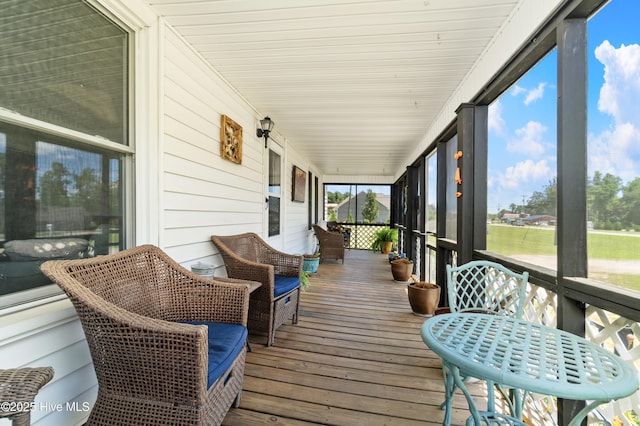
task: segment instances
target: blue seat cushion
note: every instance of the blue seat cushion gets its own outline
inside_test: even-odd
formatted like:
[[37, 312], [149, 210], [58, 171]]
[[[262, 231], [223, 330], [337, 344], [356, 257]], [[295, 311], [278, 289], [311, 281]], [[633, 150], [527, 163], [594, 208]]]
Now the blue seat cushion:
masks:
[[232, 364], [245, 345], [247, 340], [247, 328], [242, 325], [212, 322], [192, 321], [186, 321], [185, 324], [200, 325], [206, 325], [208, 328], [208, 374], [207, 387], [211, 386]]
[[279, 275], [275, 275], [274, 280], [274, 297], [278, 297], [289, 292], [294, 289], [300, 285], [300, 279], [297, 277], [283, 276]]

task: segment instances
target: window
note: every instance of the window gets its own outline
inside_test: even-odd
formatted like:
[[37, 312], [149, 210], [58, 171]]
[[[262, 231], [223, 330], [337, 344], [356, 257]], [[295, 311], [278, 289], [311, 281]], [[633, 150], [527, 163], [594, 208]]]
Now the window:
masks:
[[313, 219], [314, 200], [313, 195], [313, 190], [314, 186], [313, 179], [313, 175], [310, 170], [308, 173], [308, 229], [312, 229]]
[[319, 182], [318, 177], [314, 177], [312, 172], [308, 171], [308, 176], [308, 230], [312, 229], [312, 225], [318, 223], [318, 190]]
[[588, 173], [587, 196], [587, 218], [588, 272], [590, 278], [633, 289], [640, 290], [640, 264], [637, 257], [640, 252], [640, 147], [640, 107], [637, 101], [640, 96], [638, 77], [640, 73], [640, 35], [637, 30], [637, 14], [629, 12], [637, 8], [635, 0], [613, 0], [588, 22], [588, 143], [587, 147]]
[[[129, 34], [92, 7], [80, 0], [11, 2], [3, 8], [3, 24], [0, 30], [0, 152], [0, 296], [41, 288], [51, 283], [40, 273], [39, 265], [49, 259], [90, 257], [120, 250], [124, 244], [124, 163], [130, 158], [128, 116]], [[6, 305], [4, 297], [0, 304]]]
[[319, 190], [319, 181], [318, 177], [315, 177], [314, 186], [314, 216], [313, 223], [318, 223], [319, 198], [318, 192]]
[[13, 2], [3, 5], [3, 21], [0, 40], [0, 88], [0, 107], [37, 120], [123, 144], [127, 143], [127, 52], [128, 34], [84, 2], [79, 0], [60, 0], [53, 3], [46, 0], [36, 0], [25, 2]]
[[555, 241], [557, 178], [557, 50], [554, 49], [489, 106], [488, 121], [488, 173], [487, 196], [487, 250], [551, 269], [556, 269], [556, 246]]
[[269, 237], [279, 235], [280, 233], [280, 214], [281, 194], [282, 190], [281, 185], [281, 156], [272, 150], [269, 150], [269, 167], [268, 210], [268, 233]]
[[425, 216], [425, 231], [435, 234], [437, 231], [437, 220], [436, 222], [437, 206], [437, 154], [434, 152], [426, 158], [427, 164], [425, 176], [426, 181], [425, 185], [426, 189], [426, 194], [425, 207], [426, 211]]
[[325, 221], [330, 222], [369, 224], [388, 224], [390, 220], [390, 185], [325, 185], [325, 193], [327, 202]]

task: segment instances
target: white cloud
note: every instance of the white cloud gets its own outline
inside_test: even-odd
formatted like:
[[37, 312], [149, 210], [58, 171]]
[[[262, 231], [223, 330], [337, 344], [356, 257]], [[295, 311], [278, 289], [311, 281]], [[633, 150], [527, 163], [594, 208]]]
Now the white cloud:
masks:
[[499, 99], [494, 102], [488, 107], [488, 130], [494, 132], [499, 135], [504, 135], [506, 131], [506, 127], [504, 119], [502, 117], [502, 104]]
[[517, 85], [514, 85], [510, 95], [514, 96], [518, 96], [522, 94], [524, 97], [524, 104], [528, 105], [537, 100], [541, 99], [544, 95], [544, 90], [547, 85], [547, 82], [540, 82], [536, 88], [532, 89], [527, 89]]
[[523, 127], [515, 130], [515, 132], [517, 139], [509, 141], [507, 145], [507, 151], [521, 154], [533, 157], [538, 157], [546, 152], [545, 151], [544, 133], [549, 129], [541, 123], [536, 121], [530, 121]]
[[595, 49], [595, 56], [604, 66], [604, 82], [600, 90], [600, 96], [598, 102], [599, 111], [612, 117], [612, 128], [602, 131], [598, 134], [589, 135], [589, 174], [598, 171], [605, 173], [611, 173], [627, 181], [640, 175], [640, 98], [640, 45], [634, 44], [628, 46], [622, 45], [618, 48], [614, 47], [606, 40]]
[[621, 45], [617, 50], [606, 40], [595, 49], [595, 56], [604, 66], [604, 83], [600, 91], [600, 97], [598, 101], [598, 108], [601, 112], [611, 115], [614, 119], [616, 125], [624, 123], [640, 123], [640, 108], [637, 103], [640, 96], [640, 45], [636, 44], [627, 46]]
[[604, 131], [598, 135], [590, 135], [589, 142], [589, 175], [596, 171], [603, 173], [610, 173], [620, 177], [627, 182], [639, 176], [640, 157], [640, 129], [629, 123], [619, 124], [613, 131]]
[[532, 89], [528, 91], [525, 97], [524, 104], [527, 105], [537, 100], [542, 98], [544, 94], [544, 90], [547, 84], [548, 83], [542, 82], [538, 84], [538, 86], [534, 89]]
[[511, 92], [512, 96], [517, 96], [522, 93], [525, 93], [526, 91], [527, 90], [520, 86], [516, 85], [514, 85], [512, 90]]
[[504, 175], [501, 178], [501, 186], [511, 189], [515, 189], [520, 187], [524, 184], [528, 184], [541, 181], [546, 181], [553, 177], [555, 173], [549, 166], [546, 159], [535, 162], [532, 160], [524, 160], [526, 161], [519, 162], [515, 165], [507, 168]]

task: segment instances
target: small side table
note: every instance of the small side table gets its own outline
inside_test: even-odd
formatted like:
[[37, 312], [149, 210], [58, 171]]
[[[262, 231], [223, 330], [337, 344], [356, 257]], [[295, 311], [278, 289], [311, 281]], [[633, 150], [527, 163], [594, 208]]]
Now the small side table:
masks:
[[11, 419], [13, 425], [26, 426], [30, 425], [30, 412], [33, 407], [34, 400], [39, 390], [53, 378], [55, 370], [51, 367], [38, 367], [36, 368], [24, 368], [0, 370], [0, 418], [7, 418]]

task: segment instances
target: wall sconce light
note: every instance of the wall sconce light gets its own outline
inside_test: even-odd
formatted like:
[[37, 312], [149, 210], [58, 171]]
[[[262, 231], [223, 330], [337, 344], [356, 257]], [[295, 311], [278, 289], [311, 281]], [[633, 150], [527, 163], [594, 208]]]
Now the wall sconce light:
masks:
[[264, 137], [265, 143], [265, 150], [268, 146], [268, 141], [269, 135], [274, 126], [274, 123], [267, 115], [264, 119], [260, 120], [260, 126], [262, 127], [257, 129], [257, 136], [260, 137]]

